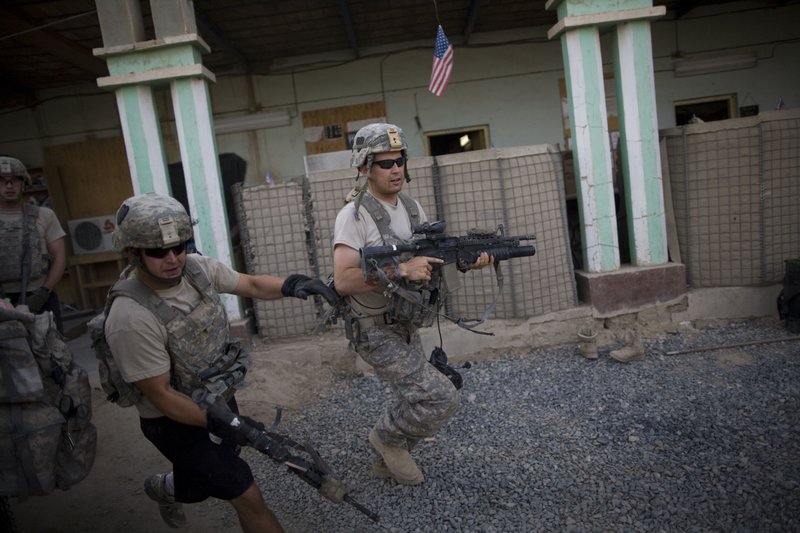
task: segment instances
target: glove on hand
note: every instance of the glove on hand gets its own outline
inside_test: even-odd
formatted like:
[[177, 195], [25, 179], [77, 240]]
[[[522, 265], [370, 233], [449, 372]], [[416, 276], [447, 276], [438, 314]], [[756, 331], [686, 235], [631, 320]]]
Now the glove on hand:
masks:
[[27, 297], [26, 298], [26, 303], [31, 313], [38, 314], [49, 299], [51, 291], [42, 285]]
[[[247, 416], [239, 415], [234, 415], [233, 423], [227, 423], [207, 412], [207, 429], [212, 433], [225, 440], [231, 441], [240, 446], [244, 446], [250, 443], [244, 432], [240, 428], [247, 426], [253, 427], [260, 431], [265, 431], [265, 425]], [[240, 424], [235, 424], [237, 419]]]
[[338, 301], [339, 297], [335, 290], [328, 286], [319, 279], [313, 278], [300, 274], [292, 274], [286, 278], [282, 286], [281, 291], [282, 295], [286, 297], [291, 296], [305, 300], [309, 295], [318, 294], [325, 298], [330, 305], [335, 305]]

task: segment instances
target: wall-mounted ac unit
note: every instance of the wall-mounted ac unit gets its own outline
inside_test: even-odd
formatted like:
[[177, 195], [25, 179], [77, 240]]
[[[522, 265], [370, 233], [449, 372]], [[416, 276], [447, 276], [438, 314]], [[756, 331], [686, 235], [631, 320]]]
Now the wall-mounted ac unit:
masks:
[[112, 239], [112, 234], [115, 227], [115, 215], [111, 215], [81, 219], [68, 220], [68, 229], [72, 244], [73, 253], [77, 255], [99, 253], [105, 252], [113, 250]]

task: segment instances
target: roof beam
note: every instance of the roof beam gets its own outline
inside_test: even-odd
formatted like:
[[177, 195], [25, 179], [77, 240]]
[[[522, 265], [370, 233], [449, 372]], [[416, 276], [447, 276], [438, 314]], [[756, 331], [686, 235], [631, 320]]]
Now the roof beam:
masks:
[[347, 36], [355, 57], [357, 60], [360, 56], [360, 54], [358, 46], [353, 23], [347, 0], [340, 0], [340, 12]]
[[0, 7], [0, 27], [8, 33], [18, 33], [13, 38], [14, 40], [39, 49], [96, 76], [107, 76], [108, 72], [105, 62], [93, 56], [92, 51], [62, 37], [54, 31], [44, 28], [40, 28], [23, 17], [6, 7]]
[[463, 45], [467, 45], [477, 19], [480, 5], [480, 0], [470, 0], [470, 3], [462, 35], [463, 35]]

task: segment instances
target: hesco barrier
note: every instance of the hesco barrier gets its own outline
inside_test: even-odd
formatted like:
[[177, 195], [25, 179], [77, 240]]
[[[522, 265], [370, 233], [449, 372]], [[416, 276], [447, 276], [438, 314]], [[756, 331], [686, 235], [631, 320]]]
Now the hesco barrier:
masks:
[[[526, 147], [478, 151], [437, 157], [412, 158], [408, 163], [412, 181], [403, 189], [419, 201], [430, 220], [446, 220], [448, 235], [462, 235], [475, 228], [493, 228], [502, 223], [507, 235], [536, 234], [536, 256], [503, 262], [504, 286], [492, 318], [527, 318], [573, 307], [578, 304], [569, 247], [561, 154], [551, 145]], [[239, 219], [248, 272], [282, 275], [299, 272], [326, 278], [332, 271], [332, 238], [335, 219], [355, 181], [356, 170], [312, 173], [284, 185], [238, 188]], [[253, 302], [260, 337], [278, 338], [306, 334], [318, 326], [318, 310], [314, 302], [278, 301]], [[466, 273], [462, 278], [462, 288], [448, 301], [448, 311], [456, 316], [479, 317], [493, 299], [498, 286], [493, 268]]]

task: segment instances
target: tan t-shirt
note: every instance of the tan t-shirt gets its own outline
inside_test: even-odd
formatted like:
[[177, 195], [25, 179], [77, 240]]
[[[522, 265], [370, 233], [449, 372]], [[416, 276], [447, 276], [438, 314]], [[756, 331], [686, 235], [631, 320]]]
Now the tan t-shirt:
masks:
[[[167, 347], [168, 338], [166, 329], [157, 317], [150, 311], [130, 297], [118, 296], [113, 303], [105, 323], [105, 331], [109, 346], [122, 375], [125, 380], [131, 383], [170, 372], [171, 362]], [[191, 254], [186, 260], [194, 259], [210, 279], [213, 287], [220, 293], [231, 293], [236, 287], [239, 281], [239, 273], [229, 268], [214, 258]], [[201, 302], [201, 295], [184, 277], [178, 285], [155, 293], [174, 308], [186, 314]], [[148, 418], [164, 416], [143, 396], [136, 406], [141, 417]]]
[[[40, 254], [48, 254], [47, 244], [62, 238], [66, 235], [54, 211], [46, 207], [39, 207], [36, 228], [39, 235]], [[23, 213], [19, 207], [12, 210], [0, 209], [0, 235], [4, 238], [13, 238], [22, 241]], [[28, 292], [37, 289], [44, 283], [46, 276], [39, 273], [32, 273], [27, 288]], [[16, 293], [20, 291], [22, 284], [18, 281], [7, 281], [2, 284], [2, 290], [9, 293]], [[19, 260], [21, 265], [21, 256]]]
[[[341, 244], [357, 250], [364, 247], [380, 246], [384, 245], [379, 229], [363, 205], [359, 208], [359, 220], [354, 219], [355, 203], [351, 202], [342, 208], [338, 214], [335, 222], [333, 243], [334, 247]], [[389, 299], [383, 295], [381, 289], [350, 297], [354, 310], [366, 316], [372, 316], [379, 315], [386, 311]], [[382, 201], [378, 200], [390, 216], [390, 229], [402, 240], [410, 239], [412, 235], [410, 218], [402, 202], [398, 200], [395, 206]], [[419, 202], [415, 201], [419, 208], [420, 222], [426, 222], [427, 218]]]

